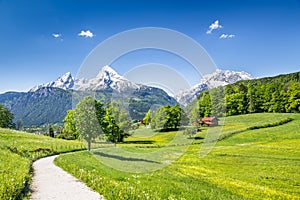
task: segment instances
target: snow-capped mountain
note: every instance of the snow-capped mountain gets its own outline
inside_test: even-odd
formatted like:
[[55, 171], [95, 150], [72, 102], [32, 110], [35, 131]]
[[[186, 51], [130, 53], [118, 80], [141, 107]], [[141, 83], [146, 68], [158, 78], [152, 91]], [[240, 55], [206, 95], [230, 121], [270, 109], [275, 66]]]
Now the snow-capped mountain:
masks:
[[60, 88], [65, 90], [72, 89], [74, 86], [75, 79], [72, 76], [70, 72], [67, 72], [67, 73], [60, 77], [55, 81], [51, 81], [51, 82], [40, 85], [38, 85], [32, 88], [29, 92], [34, 92], [40, 89], [41, 88], [46, 88], [44, 87], [51, 88]]
[[174, 98], [176, 99], [178, 103], [185, 106], [192, 102], [201, 92], [208, 89], [208, 85], [204, 83], [200, 83], [187, 90], [180, 91], [178, 94], [176, 94]]
[[83, 95], [89, 95], [91, 90], [94, 95], [94, 98], [106, 104], [113, 100], [120, 102], [125, 105], [128, 110], [130, 117], [137, 120], [143, 119], [146, 114], [153, 104], [164, 105], [174, 105], [178, 104], [176, 100], [172, 97], [171, 97], [162, 89], [134, 83], [121, 76], [109, 66], [105, 66], [100, 71], [97, 76], [91, 79], [74, 79], [69, 72], [55, 81], [40, 85], [35, 87], [28, 92], [20, 93], [6, 93], [2, 95], [0, 93], [0, 103], [10, 108], [17, 119], [22, 119], [25, 126], [40, 125], [48, 123], [58, 123], [62, 121], [66, 114], [67, 110], [74, 108], [82, 96]]
[[223, 86], [234, 83], [241, 80], [249, 80], [255, 78], [249, 74], [245, 72], [237, 72], [229, 70], [221, 70], [217, 69], [216, 71], [211, 74], [204, 75], [200, 82], [191, 88], [192, 89], [182, 91], [175, 95], [175, 99], [182, 105], [186, 105], [190, 103], [203, 91], [209, 89], [215, 88], [221, 86]]
[[128, 80], [122, 76], [121, 76], [114, 70], [110, 67], [108, 66], [104, 66], [98, 74], [97, 76], [91, 79], [76, 79], [75, 84], [73, 89], [78, 90], [92, 90], [107, 89], [111, 89], [120, 92], [126, 91], [129, 89], [138, 89], [139, 87], [138, 85]]
[[40, 89], [45, 87], [50, 88], [60, 88], [66, 90], [72, 89], [77, 90], [91, 90], [112, 89], [112, 90], [120, 92], [125, 91], [129, 89], [138, 89], [139, 85], [131, 82], [122, 76], [121, 76], [114, 70], [109, 66], [104, 66], [100, 71], [96, 77], [89, 79], [77, 79], [73, 78], [70, 72], [69, 72], [64, 75], [60, 77], [55, 81], [51, 81], [51, 82], [40, 85], [38, 85], [31, 89], [30, 92], [34, 92]]
[[202, 82], [206, 83], [208, 85], [209, 89], [215, 88], [220, 86], [224, 86], [230, 84], [232, 84], [238, 81], [243, 80], [249, 80], [254, 78], [253, 76], [246, 72], [239, 72], [228, 70], [223, 70], [217, 69], [214, 73], [205, 75], [201, 81]]
[[[111, 90], [119, 92], [123, 92], [135, 90], [140, 89], [143, 85], [133, 83], [117, 73], [116, 71], [109, 66], [104, 66], [100, 71], [96, 77], [89, 79], [77, 79], [73, 78], [70, 72], [67, 73], [56, 80], [48, 83], [36, 86], [29, 91], [34, 92], [40, 89], [45, 87], [50, 88], [60, 88], [66, 90], [72, 89], [82, 91], [87, 90], [91, 91], [102, 90]], [[251, 75], [245, 72], [238, 72], [227, 70], [216, 70], [214, 73], [205, 75], [198, 84], [187, 90], [182, 91], [175, 95], [175, 98], [180, 104], [185, 105], [189, 104], [191, 102], [204, 90], [215, 88], [220, 86], [224, 86], [228, 84], [232, 84], [238, 81], [242, 80], [246, 80], [253, 79]]]

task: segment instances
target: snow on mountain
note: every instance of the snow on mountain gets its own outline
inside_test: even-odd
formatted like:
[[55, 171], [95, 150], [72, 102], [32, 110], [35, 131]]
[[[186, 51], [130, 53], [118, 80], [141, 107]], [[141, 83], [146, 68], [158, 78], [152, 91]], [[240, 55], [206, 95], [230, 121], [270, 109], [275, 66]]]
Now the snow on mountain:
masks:
[[245, 72], [237, 72], [229, 70], [221, 70], [217, 69], [216, 71], [211, 74], [208, 74], [204, 76], [203, 77], [199, 83], [191, 88], [192, 89], [182, 91], [175, 95], [175, 99], [182, 105], [186, 105], [190, 103], [203, 91], [209, 89], [215, 88], [221, 86], [223, 86], [234, 83], [241, 80], [249, 80], [255, 78], [249, 74]]
[[215, 88], [220, 86], [224, 86], [230, 84], [232, 84], [238, 81], [243, 80], [249, 80], [255, 78], [246, 72], [239, 72], [228, 70], [223, 70], [217, 69], [214, 73], [205, 75], [202, 79], [201, 82], [205, 83], [208, 85], [209, 89]]
[[185, 106], [192, 102], [201, 92], [208, 89], [208, 85], [204, 83], [200, 83], [187, 90], [180, 91], [178, 94], [176, 94], [174, 98], [181, 104]]
[[73, 88], [75, 79], [72, 76], [70, 72], [67, 72], [67, 73], [60, 77], [55, 81], [51, 81], [51, 82], [40, 85], [38, 85], [32, 88], [29, 92], [34, 92], [40, 89], [41, 88], [46, 88], [44, 87], [52, 88], [52, 87], [56, 88], [60, 88], [66, 90]]
[[[125, 92], [140, 89], [143, 85], [133, 83], [120, 75], [114, 70], [109, 66], [104, 66], [100, 71], [96, 77], [89, 79], [77, 79], [73, 78], [70, 72], [67, 73], [56, 80], [48, 83], [36, 86], [29, 91], [34, 92], [40, 89], [45, 87], [50, 88], [60, 88], [66, 90], [72, 89], [77, 90], [88, 90], [92, 91], [99, 90], [111, 90], [121, 92]], [[242, 80], [246, 80], [253, 79], [251, 75], [245, 72], [238, 72], [227, 70], [217, 70], [213, 73], [204, 76], [200, 82], [200, 83], [194, 86], [190, 89], [182, 91], [175, 95], [175, 98], [180, 104], [185, 105], [189, 104], [191, 102], [204, 90], [215, 88], [220, 86], [224, 86], [228, 84], [232, 84], [238, 81]]]
[[97, 76], [91, 79], [79, 79], [75, 81], [75, 84], [74, 89], [77, 90], [91, 90], [108, 89], [112, 89], [119, 92], [125, 91], [129, 89], [138, 89], [139, 87], [137, 84], [133, 83], [122, 76], [121, 76], [114, 70], [110, 67], [108, 66], [104, 66], [98, 74]]
[[31, 89], [30, 92], [34, 92], [40, 89], [45, 87], [50, 88], [54, 87], [55, 88], [60, 88], [66, 90], [72, 89], [77, 90], [89, 90], [94, 91], [92, 90], [111, 89], [120, 92], [125, 91], [131, 89], [138, 89], [139, 85], [136, 84], [131, 82], [125, 78], [121, 76], [114, 70], [110, 67], [108, 66], [104, 66], [100, 71], [96, 77], [89, 79], [77, 79], [73, 78], [70, 72], [69, 72], [64, 75], [60, 77], [55, 81], [52, 81], [48, 83], [40, 85], [38, 85]]

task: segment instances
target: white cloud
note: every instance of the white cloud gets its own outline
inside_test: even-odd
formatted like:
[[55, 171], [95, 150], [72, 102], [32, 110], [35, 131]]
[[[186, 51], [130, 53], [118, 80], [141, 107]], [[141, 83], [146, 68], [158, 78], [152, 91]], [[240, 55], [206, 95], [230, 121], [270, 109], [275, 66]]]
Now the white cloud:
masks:
[[219, 20], [217, 20], [209, 26], [209, 30], [205, 33], [210, 34], [211, 34], [213, 30], [222, 28], [223, 27], [219, 24]]
[[236, 36], [233, 34], [222, 34], [219, 38], [222, 39], [233, 38]]
[[62, 35], [58, 33], [54, 33], [51, 35], [55, 38], [58, 38], [62, 36]]
[[91, 38], [95, 36], [90, 30], [84, 31], [83, 29], [78, 35], [78, 36], [87, 37], [85, 38], [90, 37]]

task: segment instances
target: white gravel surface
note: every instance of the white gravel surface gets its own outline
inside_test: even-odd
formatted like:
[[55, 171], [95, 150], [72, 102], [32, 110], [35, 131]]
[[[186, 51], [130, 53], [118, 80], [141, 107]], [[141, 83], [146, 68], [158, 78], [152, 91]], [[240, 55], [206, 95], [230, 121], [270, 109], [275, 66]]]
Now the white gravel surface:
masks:
[[55, 165], [53, 162], [57, 156], [52, 156], [44, 158], [38, 160], [33, 163], [34, 173], [32, 183], [30, 187], [31, 193], [30, 200], [91, 200], [100, 200], [104, 199], [102, 196], [95, 192], [94, 192], [83, 183], [82, 182]]

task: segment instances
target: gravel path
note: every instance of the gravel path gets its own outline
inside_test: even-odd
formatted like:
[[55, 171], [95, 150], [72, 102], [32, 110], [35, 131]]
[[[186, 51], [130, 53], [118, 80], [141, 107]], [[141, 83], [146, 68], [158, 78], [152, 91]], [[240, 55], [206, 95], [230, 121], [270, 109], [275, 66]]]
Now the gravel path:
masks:
[[58, 167], [53, 163], [54, 159], [58, 156], [52, 156], [44, 158], [38, 160], [33, 163], [34, 173], [32, 183], [30, 187], [31, 193], [30, 200], [91, 200], [96, 200], [105, 199], [97, 193], [92, 191], [83, 183]]

